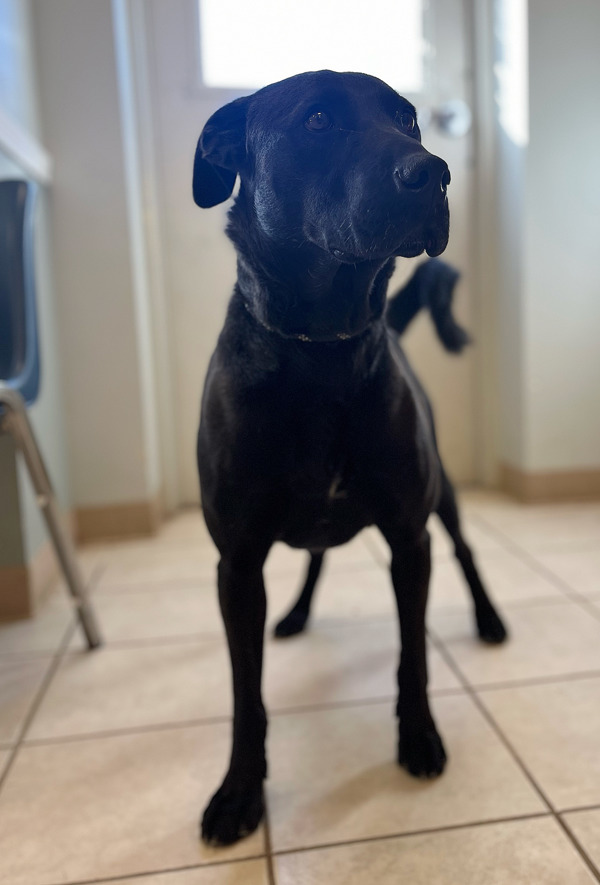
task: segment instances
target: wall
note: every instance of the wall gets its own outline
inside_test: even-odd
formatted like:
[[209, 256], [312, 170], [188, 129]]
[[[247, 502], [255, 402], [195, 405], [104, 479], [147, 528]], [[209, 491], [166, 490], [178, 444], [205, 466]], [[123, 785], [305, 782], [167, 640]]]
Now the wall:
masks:
[[[600, 137], [600, 57], [596, 49], [600, 38], [600, 5], [592, 0], [566, 6], [555, 0], [495, 0], [496, 123], [497, 279], [497, 323], [499, 396], [499, 449], [509, 488], [527, 499], [600, 494], [600, 355], [600, 274], [595, 253], [600, 236], [600, 184], [597, 167], [597, 147]], [[508, 101], [503, 108], [502, 97], [507, 57], [502, 25], [521, 10], [525, 22], [525, 65], [510, 51], [508, 61], [516, 77], [504, 92]], [[525, 118], [509, 113], [524, 102]]]
[[153, 409], [152, 352], [148, 344], [149, 324], [146, 303], [148, 284], [145, 262], [143, 220], [135, 138], [135, 120], [130, 121], [131, 95], [126, 44], [129, 38], [122, 21], [117, 31], [111, 0], [36, 0], [34, 6], [44, 138], [55, 162], [51, 207], [55, 268], [61, 321], [72, 490], [80, 518], [91, 527], [94, 513], [108, 529], [114, 514], [105, 508], [130, 508], [132, 514], [156, 501], [160, 483], [156, 419]]
[[530, 124], [524, 228], [526, 244], [524, 283], [526, 295], [523, 320], [525, 333], [524, 398], [528, 417], [523, 466], [529, 470], [579, 469], [600, 468], [600, 269], [597, 252], [600, 241], [600, 181], [597, 150], [600, 143], [600, 4], [595, 0], [581, 0], [576, 4], [565, 4], [555, 0], [529, 0]]
[[[30, 411], [30, 417], [39, 440], [61, 504], [67, 510], [70, 502], [63, 399], [61, 393], [62, 370], [56, 320], [56, 300], [51, 261], [51, 235], [48, 217], [47, 196], [41, 188], [37, 209], [35, 254], [42, 382], [39, 398]], [[26, 473], [21, 463], [16, 464], [12, 439], [4, 436], [0, 442], [0, 568], [11, 567], [23, 582], [23, 613], [27, 611], [28, 575], [27, 567], [45, 545], [47, 536]], [[41, 131], [36, 86], [36, 70], [32, 36], [31, 5], [21, 0], [0, 0], [0, 107], [30, 135], [38, 140]], [[0, 178], [28, 177], [18, 164], [0, 152]]]

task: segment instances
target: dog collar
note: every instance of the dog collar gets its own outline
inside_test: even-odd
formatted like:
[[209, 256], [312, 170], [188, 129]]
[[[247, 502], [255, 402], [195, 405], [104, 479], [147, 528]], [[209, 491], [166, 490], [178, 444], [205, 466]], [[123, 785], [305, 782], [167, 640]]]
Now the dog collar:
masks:
[[313, 343], [331, 343], [337, 340], [348, 340], [363, 334], [366, 329], [353, 335], [346, 333], [337, 333], [336, 338], [324, 340], [315, 339], [301, 333], [285, 333], [278, 329], [269, 325], [252, 311], [248, 303], [242, 298], [242, 303], [249, 314], [258, 324], [271, 333], [276, 334], [283, 338]]

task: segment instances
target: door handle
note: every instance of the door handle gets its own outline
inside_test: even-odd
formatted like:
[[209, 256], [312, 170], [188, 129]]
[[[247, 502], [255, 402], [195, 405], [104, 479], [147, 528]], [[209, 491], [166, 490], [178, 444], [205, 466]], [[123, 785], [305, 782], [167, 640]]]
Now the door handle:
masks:
[[422, 131], [427, 130], [432, 124], [443, 134], [450, 138], [459, 138], [465, 136], [470, 131], [472, 123], [472, 113], [466, 102], [461, 99], [450, 99], [433, 108], [429, 107], [422, 108], [419, 112], [419, 125]]

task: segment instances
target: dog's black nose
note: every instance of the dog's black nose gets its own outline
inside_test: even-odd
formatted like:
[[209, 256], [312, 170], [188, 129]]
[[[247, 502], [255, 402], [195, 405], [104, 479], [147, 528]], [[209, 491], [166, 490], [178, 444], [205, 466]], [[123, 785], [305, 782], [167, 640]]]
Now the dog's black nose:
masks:
[[450, 182], [450, 173], [446, 163], [441, 158], [428, 154], [422, 155], [416, 154], [403, 160], [394, 170], [395, 185], [400, 189], [404, 187], [414, 191], [421, 191], [427, 188], [438, 187], [445, 194], [447, 187]]

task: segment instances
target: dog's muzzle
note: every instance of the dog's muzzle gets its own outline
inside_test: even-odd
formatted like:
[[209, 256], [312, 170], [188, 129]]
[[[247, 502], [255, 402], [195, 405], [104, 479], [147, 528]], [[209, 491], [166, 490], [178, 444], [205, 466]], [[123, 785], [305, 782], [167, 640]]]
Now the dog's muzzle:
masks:
[[[432, 257], [441, 254], [447, 246], [449, 231], [449, 216], [447, 190], [451, 180], [450, 172], [445, 161], [418, 146], [416, 150], [400, 156], [389, 166], [386, 181], [389, 189], [385, 188], [380, 176], [377, 181], [370, 181], [365, 189], [369, 208], [359, 210], [357, 219], [341, 243], [337, 234], [330, 238], [322, 232], [311, 235], [311, 240], [325, 248], [341, 263], [356, 264], [361, 261], [383, 259], [393, 256], [416, 257], [425, 251]], [[379, 186], [382, 199], [380, 207], [374, 203], [372, 196]]]
[[442, 253], [447, 246], [449, 229], [449, 215], [447, 199], [447, 189], [451, 179], [450, 172], [445, 161], [438, 157], [428, 153], [418, 153], [405, 158], [394, 168], [394, 182], [400, 197], [416, 197], [429, 207], [429, 213], [420, 235], [411, 237], [403, 242], [398, 254], [407, 257], [411, 257], [420, 254], [425, 250], [432, 258]]

